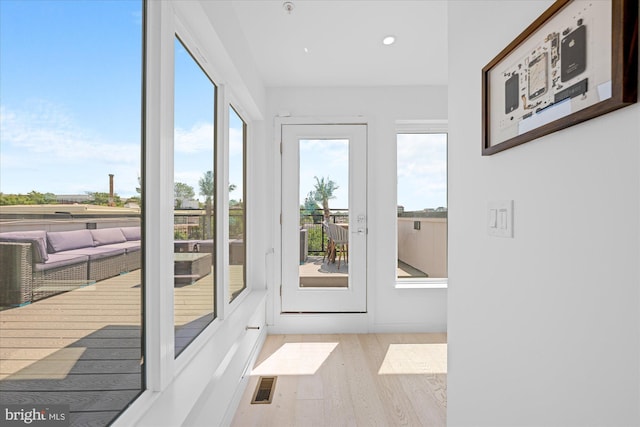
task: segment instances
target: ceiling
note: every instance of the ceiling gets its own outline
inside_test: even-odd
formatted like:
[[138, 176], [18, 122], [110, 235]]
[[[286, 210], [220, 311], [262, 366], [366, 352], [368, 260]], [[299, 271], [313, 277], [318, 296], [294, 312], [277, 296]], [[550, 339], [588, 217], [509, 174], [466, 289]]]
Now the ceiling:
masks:
[[[289, 14], [283, 6], [284, 0], [234, 0], [232, 3], [258, 69], [267, 87], [289, 87], [423, 85], [443, 85], [447, 83], [447, 1], [428, 0], [291, 0], [294, 8]], [[396, 43], [388, 47], [382, 44], [382, 39], [389, 34], [396, 36]]]

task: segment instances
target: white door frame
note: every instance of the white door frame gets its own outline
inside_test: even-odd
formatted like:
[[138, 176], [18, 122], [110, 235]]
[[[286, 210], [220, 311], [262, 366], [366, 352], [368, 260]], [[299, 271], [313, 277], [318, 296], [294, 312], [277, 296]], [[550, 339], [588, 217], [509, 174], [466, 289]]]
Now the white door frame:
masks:
[[[281, 231], [282, 239], [282, 282], [281, 303], [283, 312], [328, 313], [359, 313], [366, 312], [367, 306], [367, 232], [366, 228], [367, 210], [367, 126], [363, 124], [316, 124], [312, 125], [282, 124], [282, 163], [281, 167], [282, 219]], [[348, 287], [300, 287], [299, 248], [300, 233], [298, 232], [300, 215], [299, 206], [299, 176], [300, 170], [299, 143], [303, 140], [348, 140], [348, 178], [349, 240]]]
[[[275, 201], [273, 205], [274, 210], [271, 221], [273, 233], [270, 237], [274, 243], [269, 263], [270, 277], [269, 296], [267, 300], [267, 324], [274, 333], [307, 333], [311, 332], [320, 333], [366, 333], [371, 329], [373, 322], [374, 308], [371, 304], [376, 292], [374, 288], [369, 287], [367, 291], [367, 313], [330, 313], [304, 314], [283, 313], [280, 296], [282, 279], [281, 269], [282, 261], [281, 244], [280, 214], [282, 197], [281, 190], [281, 158], [279, 149], [282, 138], [282, 126], [289, 124], [367, 124], [368, 134], [367, 141], [369, 145], [375, 142], [375, 122], [368, 116], [321, 116], [293, 117], [283, 114], [274, 118], [273, 183]], [[372, 219], [370, 207], [371, 199], [367, 197], [367, 209], [369, 213], [369, 229]], [[371, 150], [368, 150], [367, 157], [368, 164], [371, 164]], [[371, 264], [367, 264], [367, 275], [369, 276]], [[371, 248], [367, 248], [368, 256], [371, 256]], [[372, 179], [368, 170], [368, 183]]]

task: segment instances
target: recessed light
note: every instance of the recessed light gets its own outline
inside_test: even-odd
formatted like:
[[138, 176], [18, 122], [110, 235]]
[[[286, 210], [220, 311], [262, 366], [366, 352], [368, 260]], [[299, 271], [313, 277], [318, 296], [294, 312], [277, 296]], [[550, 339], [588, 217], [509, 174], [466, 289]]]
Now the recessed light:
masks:
[[309, 53], [309, 49], [306, 47], [304, 47], [304, 51], [305, 53]]
[[285, 11], [290, 15], [295, 7], [295, 6], [292, 1], [285, 1], [282, 6]]
[[396, 37], [392, 35], [389, 35], [384, 37], [382, 42], [383, 44], [388, 46], [394, 44], [396, 40]]

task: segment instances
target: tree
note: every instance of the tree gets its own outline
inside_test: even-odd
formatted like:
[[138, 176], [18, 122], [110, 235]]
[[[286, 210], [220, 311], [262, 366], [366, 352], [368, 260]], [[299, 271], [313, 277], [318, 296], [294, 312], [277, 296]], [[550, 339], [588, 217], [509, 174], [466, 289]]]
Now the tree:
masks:
[[46, 204], [53, 204], [57, 203], [57, 199], [55, 194], [49, 192], [45, 193], [41, 193], [34, 190], [25, 195], [21, 194], [5, 194], [0, 192], [0, 205], [23, 205]]
[[[87, 192], [85, 193], [91, 196], [92, 200], [88, 201], [87, 204], [95, 205], [108, 206], [110, 205], [110, 197], [109, 193], [103, 192]], [[113, 199], [114, 206], [118, 206], [120, 207], [124, 205], [120, 197], [116, 194], [114, 194]]]
[[57, 202], [57, 198], [55, 194], [48, 192], [46, 193], [44, 193], [44, 200], [46, 204], [54, 204]]
[[316, 212], [319, 208], [319, 207], [315, 199], [315, 191], [310, 191], [305, 198], [304, 203], [301, 207], [302, 213], [304, 216], [311, 217], [315, 217]]
[[28, 196], [19, 194], [8, 194], [0, 193], [0, 205], [17, 205], [34, 204], [30, 200]]
[[212, 236], [211, 233], [212, 226], [211, 222], [212, 218], [212, 202], [214, 193], [215, 185], [213, 171], [206, 171], [203, 175], [199, 180], [199, 194], [205, 197], [205, 211], [206, 211], [204, 228], [205, 238], [207, 239]]
[[325, 179], [323, 176], [320, 180], [317, 176], [313, 176], [316, 182], [314, 185], [314, 191], [308, 194], [313, 194], [313, 198], [316, 202], [321, 203], [324, 214], [324, 219], [328, 222], [330, 215], [329, 200], [335, 198], [334, 193], [339, 187], [335, 182], [328, 177]]
[[174, 196], [176, 208], [180, 208], [183, 200], [190, 200], [194, 198], [195, 192], [193, 188], [187, 184], [179, 182], [174, 182]]
[[205, 204], [208, 199], [210, 204], [213, 197], [214, 191], [215, 186], [214, 181], [213, 171], [206, 171], [203, 175], [198, 181], [199, 187], [199, 194], [205, 197]]
[[29, 199], [29, 204], [45, 204], [45, 194], [41, 193], [34, 190], [30, 192], [27, 195]]

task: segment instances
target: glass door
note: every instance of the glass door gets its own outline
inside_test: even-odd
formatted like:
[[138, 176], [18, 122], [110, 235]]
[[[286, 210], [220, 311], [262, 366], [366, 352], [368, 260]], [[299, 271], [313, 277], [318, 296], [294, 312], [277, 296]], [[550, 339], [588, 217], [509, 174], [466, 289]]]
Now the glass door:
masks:
[[366, 244], [367, 224], [366, 201], [366, 125], [282, 125], [282, 312], [366, 312]]

